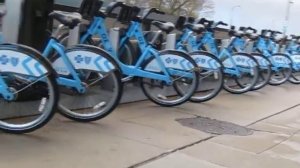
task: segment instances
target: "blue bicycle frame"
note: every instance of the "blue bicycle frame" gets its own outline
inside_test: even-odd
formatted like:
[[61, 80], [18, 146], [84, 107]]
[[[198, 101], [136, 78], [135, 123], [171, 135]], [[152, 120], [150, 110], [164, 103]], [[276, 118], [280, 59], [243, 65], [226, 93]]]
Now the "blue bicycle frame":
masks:
[[56, 39], [52, 38], [51, 38], [48, 43], [42, 55], [47, 58], [51, 55], [51, 54], [54, 49], [62, 59], [66, 68], [65, 71], [69, 71], [73, 79], [63, 77], [59, 76], [57, 79], [57, 82], [58, 84], [63, 86], [75, 88], [79, 93], [85, 93], [86, 89], [82, 84], [82, 82], [79, 77], [78, 73], [76, 72], [74, 67], [71, 62], [67, 56], [65, 52], [65, 47], [58, 42], [57, 41]]
[[[271, 57], [273, 55], [271, 54], [276, 54], [278, 51], [279, 50], [278, 47], [275, 42], [274, 43], [271, 39], [268, 41], [262, 37], [259, 37], [257, 41], [256, 41], [254, 46], [253, 49], [254, 52], [259, 51], [265, 56], [268, 57], [270, 57], [270, 61], [272, 62], [272, 70], [279, 71], [279, 68], [282, 67], [288, 67], [285, 64], [281, 63], [280, 62], [282, 62], [282, 58], [276, 57], [275, 58]], [[279, 63], [277, 62], [278, 61], [279, 61]]]
[[299, 54], [300, 52], [300, 45], [298, 44], [293, 40], [291, 40], [287, 45], [286, 50], [285, 48], [285, 53], [290, 55], [295, 54]]
[[224, 72], [228, 74], [237, 75], [235, 76], [240, 76], [242, 71], [248, 72], [249, 70], [241, 68], [238, 68], [233, 58], [232, 59], [233, 45], [234, 43], [238, 42], [237, 40], [233, 40], [230, 45], [226, 48], [223, 49], [219, 52], [215, 42], [214, 35], [212, 32], [206, 31], [201, 38], [197, 42], [197, 37], [193, 35], [193, 32], [187, 28], [186, 27], [183, 31], [183, 35], [182, 35], [180, 40], [178, 41], [176, 45], [176, 49], [180, 49], [183, 50], [185, 49], [184, 44], [185, 43], [186, 43], [191, 47], [192, 51], [198, 51], [205, 45], [209, 46], [208, 47], [210, 52], [215, 55], [221, 60], [226, 60], [224, 59], [229, 58], [230, 61], [233, 66], [233, 68], [224, 68]]
[[[85, 43], [90, 36], [98, 35], [101, 38], [104, 49], [113, 56], [113, 57], [119, 65], [123, 73], [128, 76], [135, 76], [147, 78], [160, 80], [164, 81], [169, 84], [173, 83], [172, 82], [169, 73], [188, 77], [192, 77], [190, 73], [180, 71], [172, 69], [167, 69], [162, 60], [160, 56], [159, 52], [146, 42], [143, 32], [141, 28], [141, 23], [132, 21], [128, 30], [126, 34], [120, 41], [120, 46], [122, 46], [132, 37], [138, 40], [138, 44], [142, 52], [142, 54], [134, 65], [126, 65], [120, 61], [116, 51], [113, 49], [112, 44], [109, 38], [108, 32], [105, 23], [105, 19], [101, 17], [94, 17], [93, 21], [90, 26], [86, 33], [81, 38], [80, 42], [81, 44]], [[157, 62], [163, 73], [164, 74], [159, 74], [147, 71], [141, 70], [141, 67], [144, 62], [153, 56]], [[191, 65], [184, 66], [184, 62], [180, 62], [183, 69], [191, 68]], [[169, 62], [177, 62], [178, 60], [172, 60]]]

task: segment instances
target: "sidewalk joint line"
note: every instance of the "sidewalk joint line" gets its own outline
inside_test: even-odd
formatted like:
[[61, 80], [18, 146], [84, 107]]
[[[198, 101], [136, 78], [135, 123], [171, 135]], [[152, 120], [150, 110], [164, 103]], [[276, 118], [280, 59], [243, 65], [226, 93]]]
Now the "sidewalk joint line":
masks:
[[258, 120], [247, 125], [245, 126], [247, 127], [251, 126], [255, 124], [268, 119], [283, 113], [295, 108], [299, 106], [300, 106], [300, 104], [296, 104], [298, 105], [295, 105], [286, 109], [283, 110], [271, 115], [265, 117]]
[[155, 156], [151, 158], [141, 162], [128, 167], [129, 168], [137, 168], [142, 166], [159, 159], [167, 156], [171, 154], [185, 149], [190, 147], [201, 143], [207, 141], [216, 137], [217, 136], [211, 136], [206, 138], [205, 138], [187, 145], [181, 146], [183, 147], [176, 148], [176, 149], [165, 152], [157, 156]]

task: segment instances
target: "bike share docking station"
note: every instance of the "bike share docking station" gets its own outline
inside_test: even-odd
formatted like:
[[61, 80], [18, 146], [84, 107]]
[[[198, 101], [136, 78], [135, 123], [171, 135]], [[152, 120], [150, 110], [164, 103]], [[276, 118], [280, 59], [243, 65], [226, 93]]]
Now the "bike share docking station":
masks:
[[[11, 43], [15, 43], [24, 44], [32, 47], [41, 51], [44, 49], [46, 43], [50, 36], [50, 34], [45, 30], [52, 30], [53, 26], [52, 24], [53, 20], [47, 16], [53, 11], [54, 0], [6, 0], [5, 5], [7, 10], [7, 14], [4, 19], [3, 28], [3, 32], [5, 41]], [[147, 100], [142, 91], [139, 84], [136, 84], [136, 82], [130, 82], [125, 84], [124, 92], [122, 100], [123, 103], [132, 102], [143, 100]], [[70, 37], [68, 41], [68, 46], [75, 45], [79, 43], [81, 29], [80, 31], [80, 25], [69, 31]], [[120, 34], [120, 28], [110, 28], [110, 38], [114, 49], [117, 51], [119, 42]], [[176, 37], [176, 34], [172, 34], [167, 37], [166, 49], [174, 49]], [[175, 93], [173, 93], [167, 90], [166, 89], [164, 95], [171, 95]], [[78, 13], [78, 19], [82, 18]], [[72, 16], [76, 15], [76, 13], [71, 13]], [[108, 83], [103, 85], [110, 85]], [[14, 22], [10, 21], [14, 20]]]
[[4, 38], [5, 42], [22, 44], [30, 46], [41, 51], [44, 47], [49, 37], [49, 33], [46, 32], [52, 29], [52, 20], [48, 18], [49, 13], [53, 11], [54, 4], [54, 0], [5, 0], [5, 6], [7, 13], [3, 20], [3, 30]]

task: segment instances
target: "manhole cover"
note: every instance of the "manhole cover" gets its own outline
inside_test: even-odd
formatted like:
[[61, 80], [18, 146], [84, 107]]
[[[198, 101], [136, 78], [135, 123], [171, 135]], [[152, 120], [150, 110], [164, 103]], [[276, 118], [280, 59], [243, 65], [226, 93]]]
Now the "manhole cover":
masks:
[[227, 134], [230, 135], [243, 136], [247, 136], [253, 134], [253, 131], [250, 129], [233, 123], [222, 121], [217, 120], [208, 118], [201, 117], [198, 117], [194, 118], [190, 118], [180, 119], [176, 119], [181, 125], [195, 129], [208, 133], [219, 135]]

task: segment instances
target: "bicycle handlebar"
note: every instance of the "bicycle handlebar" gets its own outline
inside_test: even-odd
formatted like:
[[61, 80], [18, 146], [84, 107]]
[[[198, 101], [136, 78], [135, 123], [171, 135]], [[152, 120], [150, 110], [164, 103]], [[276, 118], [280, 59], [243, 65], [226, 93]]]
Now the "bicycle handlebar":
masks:
[[247, 30], [249, 30], [253, 31], [254, 34], [258, 33], [257, 32], [257, 30], [251, 27], [248, 27]]
[[113, 12], [114, 8], [115, 9], [118, 7], [123, 7], [121, 8], [126, 7], [130, 7], [123, 2], [113, 2], [111, 3], [107, 6], [106, 12], [108, 16], [109, 15]]
[[221, 21], [217, 23], [217, 27], [219, 25], [228, 26], [228, 24]]
[[284, 34], [282, 32], [270, 30], [268, 32], [272, 33], [271, 34], [271, 35]]
[[300, 36], [292, 35], [291, 34], [291, 38], [297, 40], [299, 40], [300, 38]]
[[144, 13], [141, 18], [143, 21], [145, 19], [152, 13], [164, 15], [165, 13], [165, 12], [158, 10], [160, 9], [154, 8], [150, 8], [145, 10], [144, 9]]

